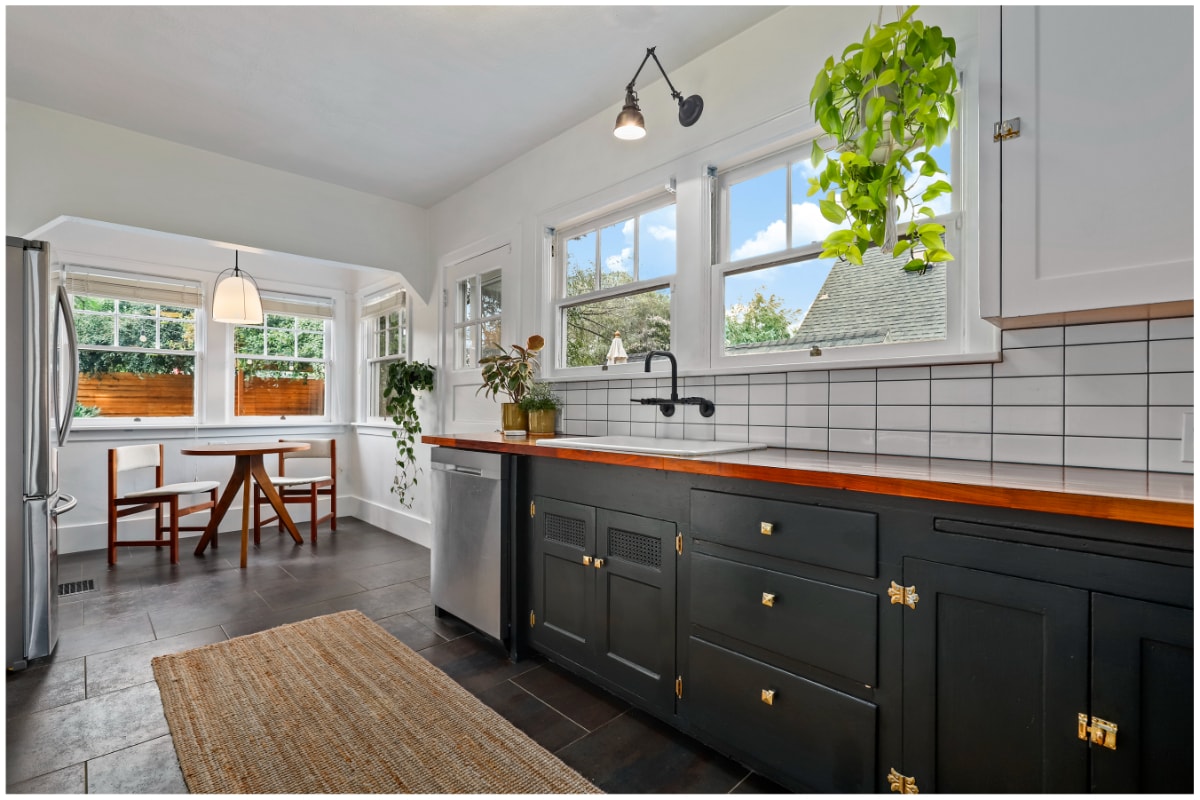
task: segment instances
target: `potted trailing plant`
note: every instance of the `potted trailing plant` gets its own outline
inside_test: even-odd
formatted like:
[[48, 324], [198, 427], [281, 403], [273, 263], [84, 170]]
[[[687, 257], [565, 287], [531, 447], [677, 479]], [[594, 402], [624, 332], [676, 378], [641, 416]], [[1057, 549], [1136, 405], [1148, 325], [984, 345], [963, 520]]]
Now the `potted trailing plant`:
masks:
[[536, 334], [528, 337], [525, 346], [513, 344], [509, 350], [500, 349], [502, 354], [480, 358], [483, 385], [477, 390], [477, 394], [481, 391], [489, 398], [507, 396], [509, 401], [502, 403], [502, 430], [506, 433], [510, 431], [525, 431], [527, 423], [526, 414], [519, 404], [534, 382], [534, 374], [538, 364], [537, 355], [544, 346], [544, 338]]
[[[832, 232], [825, 240], [821, 257], [836, 257], [862, 265], [862, 252], [873, 245], [886, 249], [895, 257], [909, 253], [906, 270], [924, 272], [930, 265], [954, 260], [943, 244], [944, 226], [931, 222], [920, 223], [917, 218], [935, 216], [928, 203], [953, 189], [949, 182], [936, 176], [946, 174], [929, 151], [943, 143], [957, 121], [955, 96], [958, 86], [955, 39], [913, 17], [918, 6], [911, 6], [893, 23], [869, 26], [862, 40], [846, 47], [839, 61], [830, 56], [817, 75], [809, 97], [815, 121], [836, 140], [836, 153], [826, 154], [816, 141], [813, 145], [812, 166], [825, 166], [810, 182], [809, 196], [825, 191], [819, 207], [825, 218], [839, 225], [848, 222], [850, 227]], [[908, 220], [903, 235], [898, 235], [897, 218], [902, 213]]]
[[411, 509], [413, 500], [410, 491], [418, 482], [417, 476], [420, 471], [415, 465], [416, 457], [416, 436], [420, 431], [420, 423], [415, 404], [416, 392], [432, 390], [434, 383], [434, 367], [428, 363], [401, 360], [388, 363], [385, 371], [383, 391], [384, 411], [398, 428], [391, 432], [397, 446], [396, 463], [398, 470], [390, 490], [397, 495], [401, 505]]
[[527, 426], [529, 434], [555, 434], [556, 411], [561, 405], [559, 398], [553, 393], [548, 382], [540, 381], [534, 383], [527, 393], [520, 400], [519, 405], [527, 413]]

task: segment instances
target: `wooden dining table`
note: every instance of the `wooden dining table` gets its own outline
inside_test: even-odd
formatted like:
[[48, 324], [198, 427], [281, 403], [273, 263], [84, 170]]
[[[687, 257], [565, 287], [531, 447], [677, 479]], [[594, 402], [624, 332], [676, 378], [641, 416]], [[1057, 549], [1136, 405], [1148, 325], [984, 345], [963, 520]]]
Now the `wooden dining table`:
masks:
[[240, 567], [247, 567], [250, 513], [252, 501], [251, 480], [256, 480], [284, 526], [296, 543], [302, 544], [303, 540], [265, 469], [263, 462], [263, 455], [309, 450], [309, 444], [300, 442], [264, 442], [260, 443], [231, 443], [199, 445], [181, 449], [181, 454], [200, 456], [235, 456], [234, 471], [221, 495], [195, 551], [195, 555], [201, 556], [210, 543], [217, 548], [217, 529], [238, 491], [242, 489], [242, 533]]

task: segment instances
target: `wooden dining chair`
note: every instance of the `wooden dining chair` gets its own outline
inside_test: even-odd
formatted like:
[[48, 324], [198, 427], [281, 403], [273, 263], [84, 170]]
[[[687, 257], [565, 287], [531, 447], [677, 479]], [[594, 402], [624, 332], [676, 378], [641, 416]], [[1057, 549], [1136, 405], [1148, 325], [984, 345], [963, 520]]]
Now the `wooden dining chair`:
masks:
[[[337, 497], [336, 484], [337, 467], [336, 450], [336, 439], [280, 439], [280, 442], [301, 442], [310, 445], [308, 450], [279, 454], [278, 476], [271, 476], [271, 482], [285, 504], [308, 504], [310, 508], [310, 537], [313, 544], [317, 542], [317, 527], [321, 523], [329, 519], [331, 530], [336, 530]], [[328, 459], [329, 473], [315, 476], [286, 476], [286, 463], [298, 459]], [[260, 544], [260, 530], [262, 525], [277, 521], [279, 530], [283, 531], [283, 523], [277, 515], [263, 519], [261, 515], [262, 506], [269, 503], [261, 487], [256, 482], [254, 496], [254, 541], [256, 545]], [[330, 497], [330, 512], [323, 516], [318, 516], [318, 499], [322, 497]]]
[[[118, 447], [108, 450], [108, 564], [116, 565], [118, 545], [131, 546], [170, 546], [170, 563], [178, 564], [178, 540], [180, 531], [203, 531], [205, 526], [180, 526], [180, 517], [214, 508], [217, 502], [218, 481], [199, 481], [164, 484], [163, 447], [161, 443]], [[155, 511], [154, 539], [117, 541], [117, 519], [152, 509]], [[154, 488], [118, 494], [118, 477], [120, 473], [149, 468], [155, 469]], [[181, 497], [208, 493], [208, 499], [195, 505], [181, 506]], [[164, 505], [169, 518], [164, 522]]]

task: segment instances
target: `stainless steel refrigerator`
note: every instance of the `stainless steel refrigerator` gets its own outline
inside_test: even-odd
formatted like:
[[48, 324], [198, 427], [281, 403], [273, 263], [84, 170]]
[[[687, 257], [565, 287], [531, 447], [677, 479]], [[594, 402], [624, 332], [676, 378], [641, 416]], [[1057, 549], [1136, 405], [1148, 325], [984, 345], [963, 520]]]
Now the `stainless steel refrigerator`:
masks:
[[5, 313], [6, 457], [6, 664], [9, 669], [23, 669], [29, 660], [50, 655], [57, 642], [58, 579], [57, 548], [58, 517], [74, 508], [76, 499], [60, 490], [58, 483], [58, 452], [70, 435], [77, 391], [77, 350], [72, 312], [66, 290], [53, 277], [48, 243], [7, 237]]

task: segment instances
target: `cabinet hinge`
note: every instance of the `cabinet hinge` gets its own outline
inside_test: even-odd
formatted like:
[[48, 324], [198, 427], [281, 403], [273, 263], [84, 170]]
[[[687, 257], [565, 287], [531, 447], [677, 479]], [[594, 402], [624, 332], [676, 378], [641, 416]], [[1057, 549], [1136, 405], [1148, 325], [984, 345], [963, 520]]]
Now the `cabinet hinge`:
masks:
[[531, 610], [529, 616], [529, 623], [530, 627], [534, 627], [536, 619], [534, 610]]
[[683, 685], [682, 676], [677, 676], [675, 683], [675, 691], [677, 698], [682, 698], [683, 689]]
[[556, 255], [556, 246], [552, 242], [551, 247], [551, 255], [553, 259]]
[[999, 142], [1020, 137], [1020, 117], [1015, 117], [1010, 119], [994, 123], [993, 130], [993, 142]]
[[536, 506], [534, 501], [531, 501], [530, 505], [530, 509], [529, 513], [531, 518], [534, 518], [536, 513]]
[[919, 597], [914, 586], [901, 586], [892, 580], [888, 593], [891, 604], [901, 604], [915, 610]]
[[897, 792], [903, 794], [919, 794], [919, 790], [915, 782], [915, 778], [902, 775], [893, 768], [891, 768], [887, 777], [891, 792]]
[[675, 547], [677, 554], [682, 555], [683, 551], [683, 537], [681, 532], [677, 531], [675, 539]]
[[1085, 713], [1079, 713], [1077, 717], [1078, 723], [1078, 738], [1109, 749], [1115, 750], [1117, 746], [1116, 740], [1118, 729], [1118, 724], [1093, 716], [1089, 718]]
[[442, 296], [443, 303], [443, 307], [448, 307], [448, 290], [443, 289]]

